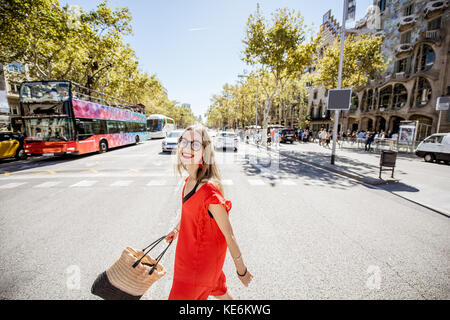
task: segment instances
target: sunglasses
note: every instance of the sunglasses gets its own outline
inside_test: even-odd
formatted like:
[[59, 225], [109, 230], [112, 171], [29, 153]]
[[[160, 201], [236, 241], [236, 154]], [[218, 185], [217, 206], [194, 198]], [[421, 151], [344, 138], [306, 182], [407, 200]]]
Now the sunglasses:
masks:
[[195, 151], [199, 151], [202, 147], [202, 143], [197, 140], [190, 141], [184, 138], [180, 138], [179, 142], [179, 146], [182, 148], [186, 148], [190, 143], [190, 146], [191, 150]]

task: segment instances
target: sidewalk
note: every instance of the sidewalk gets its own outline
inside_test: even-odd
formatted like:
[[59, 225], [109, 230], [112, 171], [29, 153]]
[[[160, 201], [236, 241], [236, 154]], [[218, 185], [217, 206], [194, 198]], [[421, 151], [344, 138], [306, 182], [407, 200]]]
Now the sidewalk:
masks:
[[[337, 145], [336, 152], [335, 165], [331, 165], [331, 148], [322, 147], [315, 143], [296, 143], [292, 144], [280, 144], [280, 154], [320, 168], [334, 172], [390, 192], [398, 196], [450, 217], [450, 199], [448, 195], [448, 189], [450, 178], [450, 166], [442, 164], [427, 163], [413, 154], [405, 153], [398, 153], [394, 173], [394, 179], [391, 178], [391, 171], [383, 171], [379, 180], [379, 170], [380, 152], [366, 152], [355, 149], [340, 149]], [[277, 151], [274, 147], [270, 151]]]

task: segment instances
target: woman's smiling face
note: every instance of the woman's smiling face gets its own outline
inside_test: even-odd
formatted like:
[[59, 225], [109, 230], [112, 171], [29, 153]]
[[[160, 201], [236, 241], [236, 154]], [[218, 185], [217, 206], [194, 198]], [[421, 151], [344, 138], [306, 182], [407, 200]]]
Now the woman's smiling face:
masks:
[[202, 137], [200, 133], [195, 130], [188, 130], [182, 135], [179, 144], [180, 151], [179, 149], [180, 161], [185, 165], [194, 164], [198, 164], [202, 162], [203, 147], [202, 142]]

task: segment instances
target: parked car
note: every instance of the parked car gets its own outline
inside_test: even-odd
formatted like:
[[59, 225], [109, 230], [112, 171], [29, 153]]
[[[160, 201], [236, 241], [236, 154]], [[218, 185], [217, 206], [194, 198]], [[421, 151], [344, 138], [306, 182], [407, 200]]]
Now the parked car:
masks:
[[437, 161], [435, 162], [443, 161], [448, 165], [450, 162], [450, 133], [436, 133], [424, 139], [418, 146], [415, 152], [416, 156], [423, 157], [426, 162], [430, 162]]
[[15, 157], [17, 159], [26, 159], [27, 155], [24, 150], [24, 135], [20, 133], [12, 132], [0, 132], [0, 159]]
[[176, 150], [178, 143], [179, 138], [185, 130], [173, 130], [168, 134], [166, 138], [163, 139], [162, 144], [162, 152], [172, 152], [172, 151]]
[[291, 144], [294, 143], [295, 137], [295, 131], [294, 129], [286, 128], [281, 130], [281, 143], [285, 143], [290, 142]]
[[221, 149], [225, 150], [228, 148], [233, 148], [235, 152], [238, 150], [239, 139], [238, 137], [235, 133], [231, 132], [219, 132], [216, 136], [214, 143], [214, 147], [217, 151], [217, 149]]

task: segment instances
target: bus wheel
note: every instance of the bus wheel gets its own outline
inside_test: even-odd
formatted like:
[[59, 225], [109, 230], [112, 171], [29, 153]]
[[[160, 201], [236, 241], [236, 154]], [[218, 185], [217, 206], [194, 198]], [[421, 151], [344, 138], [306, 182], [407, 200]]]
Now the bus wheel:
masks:
[[108, 148], [108, 145], [106, 141], [105, 140], [101, 140], [99, 146], [99, 153], [102, 153], [107, 152]]
[[136, 135], [135, 139], [136, 143], [135, 141], [136, 144], [139, 143], [140, 139], [139, 135]]

